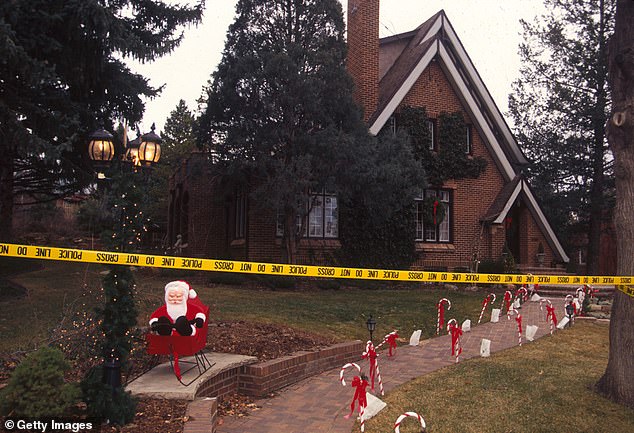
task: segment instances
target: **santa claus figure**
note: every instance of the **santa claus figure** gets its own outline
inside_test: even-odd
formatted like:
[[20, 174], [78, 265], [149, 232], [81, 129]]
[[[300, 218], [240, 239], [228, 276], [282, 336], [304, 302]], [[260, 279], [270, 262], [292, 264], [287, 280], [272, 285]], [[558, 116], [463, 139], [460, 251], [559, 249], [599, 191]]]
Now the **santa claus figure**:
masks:
[[152, 330], [160, 335], [166, 336], [173, 335], [192, 336], [196, 335], [197, 328], [202, 328], [206, 318], [201, 302], [198, 298], [196, 292], [184, 281], [174, 281], [169, 283], [165, 287], [165, 304], [158, 308], [151, 316], [149, 323]]

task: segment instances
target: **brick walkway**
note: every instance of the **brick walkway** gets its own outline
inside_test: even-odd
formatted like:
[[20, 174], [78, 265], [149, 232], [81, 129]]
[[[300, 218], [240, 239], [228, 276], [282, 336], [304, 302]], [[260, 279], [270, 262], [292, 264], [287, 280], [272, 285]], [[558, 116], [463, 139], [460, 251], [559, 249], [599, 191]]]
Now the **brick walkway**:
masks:
[[[255, 401], [262, 408], [243, 418], [225, 417], [223, 425], [218, 426], [217, 433], [304, 433], [309, 432], [332, 433], [350, 433], [354, 422], [352, 418], [347, 420], [342, 417], [349, 413], [349, 406], [353, 393], [349, 383], [353, 374], [350, 370], [346, 375], [348, 385], [344, 390], [339, 381], [339, 369], [328, 371], [283, 389], [276, 397]], [[378, 361], [386, 393], [407, 381], [455, 363], [455, 358], [450, 356], [450, 336], [445, 335], [420, 342], [419, 346], [398, 346], [395, 358], [387, 358], [387, 352], [381, 351]], [[504, 314], [498, 323], [486, 323], [472, 327], [471, 331], [464, 334], [462, 338], [463, 351], [460, 360], [480, 356], [481, 338], [491, 339], [491, 352], [496, 352], [518, 345], [517, 324], [513, 317], [509, 321]], [[545, 320], [545, 309], [541, 312], [538, 302], [527, 302], [521, 308], [523, 331], [530, 324], [539, 326], [535, 339], [549, 334], [549, 327]], [[563, 316], [563, 299], [550, 298], [555, 306], [558, 319]], [[368, 361], [357, 361], [364, 372], [368, 372]], [[375, 394], [381, 399], [378, 389], [378, 384], [375, 384]], [[525, 340], [524, 333], [522, 339], [523, 344], [531, 344]], [[447, 319], [451, 318], [451, 310], [446, 313]], [[401, 337], [410, 338], [402, 332]], [[485, 314], [490, 315], [490, 309]]]

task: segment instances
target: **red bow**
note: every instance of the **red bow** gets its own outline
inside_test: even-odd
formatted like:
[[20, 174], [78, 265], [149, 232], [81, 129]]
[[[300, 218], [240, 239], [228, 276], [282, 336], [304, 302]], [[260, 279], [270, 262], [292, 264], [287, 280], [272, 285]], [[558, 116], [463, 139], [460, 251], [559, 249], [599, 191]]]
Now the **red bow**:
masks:
[[376, 365], [377, 361], [376, 360], [378, 356], [375, 349], [374, 345], [369, 341], [366, 347], [366, 351], [362, 355], [362, 359], [369, 359], [369, 368], [371, 383], [371, 389], [374, 390], [374, 384], [376, 372]]
[[368, 385], [367, 381], [362, 379], [358, 376], [354, 376], [351, 386], [356, 389], [351, 404], [351, 413], [354, 411], [355, 401], [359, 401], [359, 408], [364, 408], [367, 406], [366, 389]]
[[515, 319], [518, 324], [518, 330], [521, 335], [522, 332], [522, 318], [521, 314], [518, 313]]
[[386, 340], [389, 346], [388, 356], [393, 356], [393, 349], [395, 350], [397, 346], [396, 340], [398, 337], [398, 333], [394, 332], [387, 335]]
[[[456, 355], [456, 343], [460, 342], [459, 341], [459, 338], [462, 336], [463, 332], [461, 328], [457, 326], [456, 327], [453, 323], [449, 323], [449, 331], [451, 335], [452, 351], [452, 356]], [[458, 344], [458, 351], [457, 355], [460, 355], [462, 352], [462, 348], [460, 344]], [[452, 322], [453, 320], [449, 321]]]
[[510, 303], [512, 295], [513, 294], [509, 291], [506, 291], [504, 295], [503, 301], [506, 305], [507, 313], [510, 309]]
[[548, 304], [546, 305], [547, 313], [546, 320], [548, 323], [549, 318], [552, 318], [552, 321], [555, 326], [557, 326], [557, 320], [554, 306]]

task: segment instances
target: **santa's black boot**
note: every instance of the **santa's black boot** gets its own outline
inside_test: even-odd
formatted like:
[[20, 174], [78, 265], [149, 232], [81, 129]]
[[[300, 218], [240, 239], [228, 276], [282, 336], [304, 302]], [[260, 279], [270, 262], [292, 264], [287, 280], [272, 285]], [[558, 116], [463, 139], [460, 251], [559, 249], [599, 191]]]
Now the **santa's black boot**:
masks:
[[192, 328], [189, 322], [185, 316], [181, 316], [179, 317], [178, 317], [174, 325], [174, 327], [179, 334], [185, 336], [190, 336], [192, 333]]

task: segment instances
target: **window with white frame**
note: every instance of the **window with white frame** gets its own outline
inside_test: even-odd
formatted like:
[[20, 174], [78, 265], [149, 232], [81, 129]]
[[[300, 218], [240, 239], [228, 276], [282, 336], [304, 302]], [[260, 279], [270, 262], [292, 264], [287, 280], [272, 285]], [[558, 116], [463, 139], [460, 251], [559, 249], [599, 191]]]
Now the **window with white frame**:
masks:
[[[315, 238], [338, 238], [338, 209], [337, 198], [334, 194], [321, 193], [319, 194], [311, 194], [306, 224], [303, 232], [302, 237]], [[283, 236], [283, 215], [278, 211], [276, 230], [276, 235], [279, 237]], [[301, 216], [297, 215], [297, 224], [298, 233], [301, 229]]]
[[435, 135], [436, 123], [434, 119], [427, 119], [427, 126], [429, 130], [429, 134], [430, 140], [428, 144], [429, 151], [430, 150], [435, 150], [437, 149], [436, 144], [436, 137]]
[[465, 125], [465, 153], [470, 154], [472, 153], [472, 130], [471, 125]]
[[[451, 227], [452, 209], [451, 194], [449, 190], [437, 189], [426, 189], [415, 199], [416, 235], [416, 241], [443, 243], [447, 243], [451, 242]], [[439, 203], [444, 209], [444, 219], [437, 224], [426, 224], [424, 213], [429, 211], [424, 208], [426, 201], [425, 199], [431, 197], [437, 199]]]

